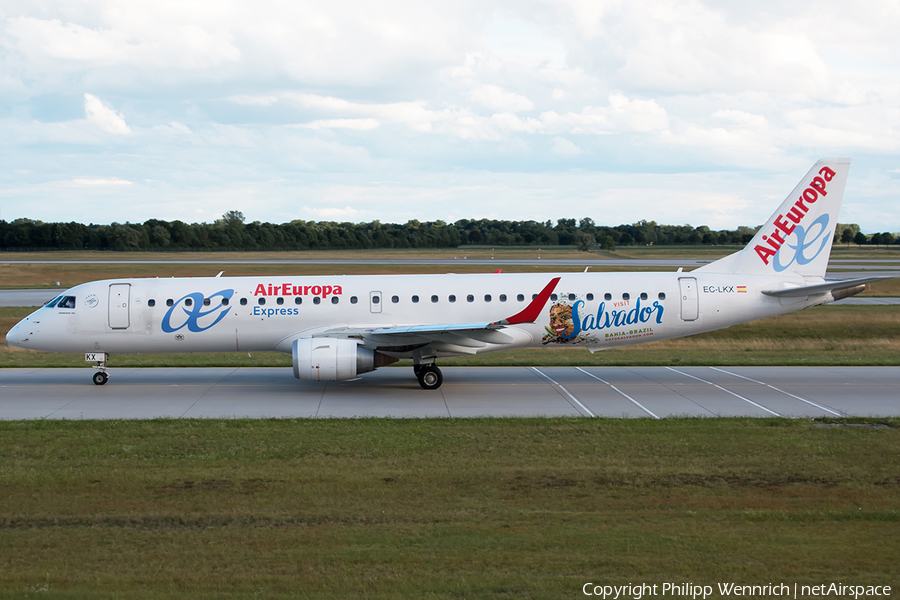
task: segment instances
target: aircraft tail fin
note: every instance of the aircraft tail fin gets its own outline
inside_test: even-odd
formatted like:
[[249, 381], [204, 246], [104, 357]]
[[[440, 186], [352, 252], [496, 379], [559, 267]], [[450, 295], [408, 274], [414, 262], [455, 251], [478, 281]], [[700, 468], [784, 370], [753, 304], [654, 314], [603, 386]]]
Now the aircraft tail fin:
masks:
[[848, 158], [820, 159], [810, 170], [743, 250], [699, 268], [699, 272], [792, 275], [806, 277], [824, 277], [829, 257], [850, 163]]

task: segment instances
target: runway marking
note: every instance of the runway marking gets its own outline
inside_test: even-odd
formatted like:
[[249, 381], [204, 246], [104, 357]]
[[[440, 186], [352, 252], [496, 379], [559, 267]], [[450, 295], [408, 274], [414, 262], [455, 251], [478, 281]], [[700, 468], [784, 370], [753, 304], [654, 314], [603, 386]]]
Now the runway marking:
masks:
[[665, 368], [669, 370], [713, 386], [757, 407], [777, 417], [782, 417], [779, 414], [767, 408], [723, 387], [706, 380], [691, 375], [670, 367]]
[[597, 380], [605, 384], [630, 401], [655, 419], [659, 419], [661, 418], [651, 411], [612, 384], [590, 373], [579, 367], [576, 367], [576, 369]]
[[780, 389], [767, 383], [755, 380], [751, 378], [727, 371], [714, 367], [710, 367], [711, 369], [749, 381], [757, 384], [764, 385], [776, 391], [794, 398], [837, 416], [843, 416], [842, 414], [820, 405], [816, 403]]
[[566, 388], [539, 370], [535, 367], [529, 367], [534, 371], [552, 383], [565, 393], [575, 404], [586, 412], [589, 417], [596, 418], [596, 415], [592, 412], [572, 395]]

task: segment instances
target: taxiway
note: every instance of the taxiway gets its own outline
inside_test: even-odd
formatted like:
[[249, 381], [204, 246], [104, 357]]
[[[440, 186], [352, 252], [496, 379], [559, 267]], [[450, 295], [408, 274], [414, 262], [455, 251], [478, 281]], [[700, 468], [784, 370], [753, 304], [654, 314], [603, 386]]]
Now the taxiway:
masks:
[[755, 417], [787, 417], [900, 416], [900, 400], [896, 393], [900, 377], [899, 367], [444, 367], [444, 385], [434, 392], [420, 389], [409, 368], [384, 368], [354, 381], [322, 383], [297, 381], [288, 368], [111, 368], [110, 382], [103, 387], [90, 384], [91, 369], [0, 369], [0, 419], [226, 418], [483, 417], [520, 417], [564, 416], [646, 418], [750, 416]]

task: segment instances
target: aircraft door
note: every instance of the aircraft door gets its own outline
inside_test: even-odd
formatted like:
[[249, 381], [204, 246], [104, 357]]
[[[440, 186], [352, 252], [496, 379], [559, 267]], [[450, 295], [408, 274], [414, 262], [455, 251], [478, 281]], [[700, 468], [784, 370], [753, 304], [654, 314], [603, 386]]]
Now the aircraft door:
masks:
[[113, 329], [127, 329], [130, 325], [130, 284], [111, 284], [109, 287], [109, 296], [108, 311], [109, 327]]
[[370, 291], [370, 313], [382, 313], [382, 295], [380, 291]]
[[697, 282], [695, 278], [679, 278], [680, 291], [681, 295], [681, 318], [685, 321], [692, 321], [697, 319], [699, 315], [699, 300], [697, 288]]

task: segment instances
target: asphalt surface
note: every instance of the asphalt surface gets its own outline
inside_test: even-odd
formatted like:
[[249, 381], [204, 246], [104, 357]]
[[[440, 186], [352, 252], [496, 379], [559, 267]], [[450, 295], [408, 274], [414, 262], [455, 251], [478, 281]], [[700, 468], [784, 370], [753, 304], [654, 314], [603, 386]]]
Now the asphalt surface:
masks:
[[443, 367], [444, 384], [438, 391], [422, 391], [409, 368], [388, 368], [365, 374], [355, 381], [320, 383], [295, 380], [289, 368], [111, 368], [109, 384], [95, 387], [91, 382], [92, 369], [0, 369], [0, 419], [104, 419], [276, 417], [344, 418], [361, 417], [528, 417], [561, 416], [645, 418], [750, 416], [799, 418], [857, 416], [900, 416], [900, 367], [538, 367]]

